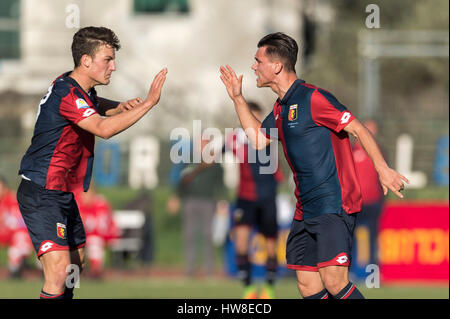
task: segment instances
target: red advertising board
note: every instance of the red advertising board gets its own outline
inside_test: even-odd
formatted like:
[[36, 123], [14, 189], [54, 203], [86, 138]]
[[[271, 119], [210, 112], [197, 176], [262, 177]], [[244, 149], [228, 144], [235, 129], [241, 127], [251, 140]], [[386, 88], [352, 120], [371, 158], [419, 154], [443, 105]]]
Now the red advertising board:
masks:
[[397, 281], [448, 282], [449, 276], [449, 202], [430, 203], [400, 202], [387, 204], [380, 219], [379, 238], [379, 260], [382, 282]]

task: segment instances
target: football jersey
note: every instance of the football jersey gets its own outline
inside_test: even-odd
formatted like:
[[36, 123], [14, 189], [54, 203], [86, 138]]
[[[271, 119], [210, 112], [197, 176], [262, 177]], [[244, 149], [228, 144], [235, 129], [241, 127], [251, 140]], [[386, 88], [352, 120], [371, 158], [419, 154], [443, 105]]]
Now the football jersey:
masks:
[[[249, 144], [245, 133], [242, 129], [238, 129], [227, 137], [226, 149], [231, 150], [238, 160], [239, 166], [239, 176], [238, 197], [250, 201], [255, 201], [275, 198], [277, 190], [278, 183], [282, 181], [283, 176], [278, 166], [276, 155], [266, 153], [270, 151], [269, 147], [263, 150], [257, 151]], [[264, 173], [263, 167], [267, 168], [274, 163], [269, 161], [275, 161], [275, 171], [273, 174]], [[254, 156], [249, 155], [249, 152], [253, 152]], [[266, 152], [262, 156], [260, 152]]]
[[[267, 154], [270, 150], [269, 146], [265, 150], [256, 151], [248, 142], [247, 137], [243, 129], [239, 129], [228, 136], [227, 141], [224, 148], [232, 151], [234, 155], [238, 160], [239, 166], [239, 176], [238, 197], [250, 201], [256, 201], [266, 199], [275, 198], [277, 191], [278, 183], [283, 180], [283, 175], [279, 167], [276, 155]], [[263, 167], [267, 168], [274, 163], [269, 161], [275, 161], [275, 173], [270, 174], [264, 173]], [[253, 152], [254, 156], [249, 155], [249, 152]], [[261, 156], [263, 156], [264, 163], [262, 163]], [[258, 152], [266, 152], [262, 155]]]
[[95, 136], [91, 133], [80, 128], [76, 123], [97, 113], [98, 103], [95, 89], [92, 88], [88, 95], [74, 79], [68, 76], [70, 72], [63, 74], [54, 81], [41, 101], [39, 105], [38, 113], [31, 144], [21, 162], [19, 174], [39, 185], [51, 190], [58, 190], [68, 192], [73, 192], [81, 189], [85, 191], [89, 188], [93, 165]]
[[343, 212], [350, 214], [360, 212], [362, 203], [360, 185], [357, 177], [348, 134], [342, 129], [355, 118], [331, 93], [307, 83], [299, 79], [294, 82], [286, 93], [282, 100], [278, 98], [272, 111], [262, 123], [261, 130], [268, 138], [277, 139], [282, 143], [285, 156], [293, 173], [296, 188], [295, 193], [297, 200], [294, 219], [299, 220], [310, 218], [329, 213], [341, 214]]

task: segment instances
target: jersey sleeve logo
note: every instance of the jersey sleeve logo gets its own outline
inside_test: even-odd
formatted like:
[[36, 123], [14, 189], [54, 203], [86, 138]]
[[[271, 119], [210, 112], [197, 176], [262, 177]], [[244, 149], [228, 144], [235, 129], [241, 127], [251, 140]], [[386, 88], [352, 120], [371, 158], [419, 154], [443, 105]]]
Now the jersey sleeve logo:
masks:
[[344, 124], [348, 122], [351, 117], [351, 113], [349, 112], [344, 112], [341, 118], [341, 124]]
[[84, 100], [85, 99], [80, 98], [75, 101], [75, 102], [78, 109], [90, 108], [89, 107], [88, 103]]
[[96, 112], [95, 109], [91, 108], [89, 108], [85, 110], [82, 116], [84, 117], [88, 117]]

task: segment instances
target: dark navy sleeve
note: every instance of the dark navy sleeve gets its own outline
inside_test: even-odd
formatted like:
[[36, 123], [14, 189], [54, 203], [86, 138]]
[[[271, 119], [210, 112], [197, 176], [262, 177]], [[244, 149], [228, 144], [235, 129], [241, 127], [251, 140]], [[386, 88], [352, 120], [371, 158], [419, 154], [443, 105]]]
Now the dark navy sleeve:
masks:
[[268, 115], [264, 120], [262, 123], [260, 130], [268, 139], [277, 139], [278, 141], [278, 129], [276, 125], [273, 111], [268, 114]]
[[346, 107], [339, 102], [332, 94], [326, 91], [321, 89], [316, 89], [313, 93], [311, 97], [311, 114], [312, 118], [317, 125], [327, 127], [334, 131], [339, 132], [353, 120], [354, 116], [348, 111]]

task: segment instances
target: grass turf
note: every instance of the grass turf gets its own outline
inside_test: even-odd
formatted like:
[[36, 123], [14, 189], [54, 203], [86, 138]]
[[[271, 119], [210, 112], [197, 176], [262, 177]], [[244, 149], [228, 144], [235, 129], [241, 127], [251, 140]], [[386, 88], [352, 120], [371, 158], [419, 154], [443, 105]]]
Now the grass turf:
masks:
[[[178, 299], [239, 299], [243, 291], [241, 284], [236, 279], [173, 279], [149, 278], [117, 279], [105, 281], [98, 281], [81, 278], [80, 289], [75, 289], [75, 297], [83, 299]], [[362, 284], [357, 286], [367, 299], [449, 299], [449, 294], [448, 286], [387, 286], [369, 289]], [[16, 280], [5, 280], [0, 280], [0, 299], [37, 299], [42, 286], [43, 281], [38, 279]], [[276, 297], [282, 299], [295, 299], [299, 296], [294, 279], [282, 279], [277, 284], [275, 290]]]

